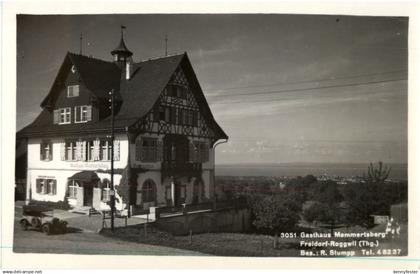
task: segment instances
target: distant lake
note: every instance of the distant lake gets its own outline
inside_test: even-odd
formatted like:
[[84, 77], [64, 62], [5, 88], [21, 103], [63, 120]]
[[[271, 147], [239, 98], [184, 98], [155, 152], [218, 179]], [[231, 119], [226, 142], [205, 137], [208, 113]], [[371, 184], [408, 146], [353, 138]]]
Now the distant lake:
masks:
[[[304, 176], [310, 174], [317, 176], [327, 174], [327, 175], [348, 177], [353, 176], [362, 176], [364, 173], [367, 174], [368, 164], [364, 164], [314, 163], [286, 163], [284, 164], [233, 164], [229, 165], [225, 164], [221, 165], [216, 165], [216, 176], [289, 176], [293, 177], [298, 176]], [[407, 164], [385, 164], [392, 167], [390, 174], [389, 179], [407, 180]]]

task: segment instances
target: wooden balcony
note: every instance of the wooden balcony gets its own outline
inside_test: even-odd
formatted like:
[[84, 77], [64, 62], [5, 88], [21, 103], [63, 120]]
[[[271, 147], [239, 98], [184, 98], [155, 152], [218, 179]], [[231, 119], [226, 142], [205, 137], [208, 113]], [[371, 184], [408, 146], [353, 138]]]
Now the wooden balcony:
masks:
[[169, 161], [163, 161], [161, 167], [162, 173], [166, 176], [177, 176], [198, 174], [202, 172], [202, 163], [181, 162]]

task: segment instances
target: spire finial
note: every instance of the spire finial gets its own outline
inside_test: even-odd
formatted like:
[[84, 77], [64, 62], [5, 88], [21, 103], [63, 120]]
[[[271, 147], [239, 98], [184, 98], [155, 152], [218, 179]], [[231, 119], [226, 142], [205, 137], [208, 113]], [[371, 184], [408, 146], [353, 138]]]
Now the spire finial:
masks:
[[126, 30], [126, 26], [122, 25], [120, 26], [121, 28], [121, 39], [125, 38], [123, 37], [124, 31], [125, 28]]

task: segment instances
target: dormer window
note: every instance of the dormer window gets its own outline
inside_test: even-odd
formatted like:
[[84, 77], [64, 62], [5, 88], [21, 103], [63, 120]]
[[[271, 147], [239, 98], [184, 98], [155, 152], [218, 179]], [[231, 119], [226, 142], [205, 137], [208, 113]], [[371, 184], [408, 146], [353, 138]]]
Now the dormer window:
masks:
[[79, 96], [79, 85], [71, 85], [67, 87], [67, 96], [68, 98], [75, 97]]
[[91, 106], [83, 105], [85, 106], [76, 106], [75, 109], [75, 123], [82, 123], [87, 122], [91, 120], [91, 116], [92, 110]]
[[59, 119], [59, 124], [67, 124], [71, 123], [71, 108], [69, 107], [67, 108], [63, 108], [59, 109], [59, 114], [60, 112]]

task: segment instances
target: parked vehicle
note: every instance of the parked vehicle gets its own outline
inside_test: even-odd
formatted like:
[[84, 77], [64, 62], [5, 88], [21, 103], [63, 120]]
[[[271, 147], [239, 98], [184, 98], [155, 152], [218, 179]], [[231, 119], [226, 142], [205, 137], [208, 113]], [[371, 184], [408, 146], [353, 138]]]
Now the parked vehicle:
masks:
[[67, 222], [53, 216], [53, 210], [49, 208], [40, 206], [33, 206], [29, 205], [27, 206], [23, 206], [23, 215], [20, 221], [20, 225], [23, 230], [33, 229], [38, 230], [48, 235], [55, 234], [66, 233], [67, 229]]

